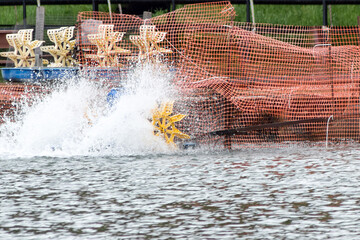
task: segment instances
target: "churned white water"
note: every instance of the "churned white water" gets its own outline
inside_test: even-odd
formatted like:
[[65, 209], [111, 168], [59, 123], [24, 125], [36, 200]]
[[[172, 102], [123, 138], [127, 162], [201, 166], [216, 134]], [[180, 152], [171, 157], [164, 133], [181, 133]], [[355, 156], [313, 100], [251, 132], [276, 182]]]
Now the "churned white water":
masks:
[[172, 100], [175, 95], [171, 82], [171, 73], [158, 66], [148, 66], [135, 67], [125, 81], [120, 81], [122, 89], [121, 93], [112, 106], [107, 101], [107, 95], [109, 91], [109, 87], [101, 81], [90, 81], [86, 76], [75, 79], [66, 79], [64, 84], [55, 87], [49, 95], [35, 100], [35, 103], [30, 106], [23, 105], [21, 113], [17, 113], [15, 122], [8, 120], [0, 128], [1, 132], [0, 141], [0, 155], [8, 157], [41, 156], [105, 155], [128, 155], [169, 152], [174, 150], [165, 143], [164, 139], [153, 135], [153, 127], [150, 120], [152, 111], [160, 102]]

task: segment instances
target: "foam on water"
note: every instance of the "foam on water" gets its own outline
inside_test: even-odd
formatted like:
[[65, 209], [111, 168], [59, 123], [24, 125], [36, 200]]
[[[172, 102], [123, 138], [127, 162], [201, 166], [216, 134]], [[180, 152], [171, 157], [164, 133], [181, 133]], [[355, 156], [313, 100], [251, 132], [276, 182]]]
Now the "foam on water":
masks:
[[34, 104], [30, 107], [24, 104], [22, 113], [17, 113], [15, 122], [8, 120], [0, 127], [0, 156], [13, 157], [96, 155], [138, 155], [153, 153], [163, 153], [175, 150], [166, 144], [162, 138], [153, 135], [153, 127], [150, 121], [151, 111], [159, 102], [173, 100], [170, 96], [176, 96], [175, 91], [171, 85], [171, 76], [170, 72], [151, 66], [136, 67], [126, 81], [122, 82], [124, 91], [120, 98], [110, 107], [106, 100], [109, 89], [100, 82], [89, 81], [85, 76], [78, 79], [68, 79], [67, 83], [55, 88], [52, 93], [42, 98], [36, 99]]

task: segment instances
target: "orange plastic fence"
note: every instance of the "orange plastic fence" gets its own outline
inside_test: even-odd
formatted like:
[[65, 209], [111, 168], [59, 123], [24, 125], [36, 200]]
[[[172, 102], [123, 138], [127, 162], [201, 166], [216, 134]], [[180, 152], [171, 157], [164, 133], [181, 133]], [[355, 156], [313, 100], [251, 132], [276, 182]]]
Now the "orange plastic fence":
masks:
[[5, 118], [10, 118], [12, 121], [14, 116], [15, 111], [19, 111], [21, 106], [19, 103], [22, 101], [26, 101], [27, 104], [31, 104], [32, 96], [42, 94], [48, 92], [45, 88], [38, 85], [20, 84], [0, 84], [0, 123], [4, 123]]
[[[358, 141], [360, 132], [359, 112], [360, 82], [359, 27], [307, 27], [241, 23], [234, 22], [235, 12], [233, 6], [228, 2], [192, 4], [172, 12], [146, 20], [130, 15], [93, 12], [83, 12], [78, 14], [77, 35], [78, 61], [83, 70], [96, 69], [100, 76], [107, 72], [106, 77], [115, 85], [122, 81], [126, 70], [138, 59], [141, 42], [137, 46], [131, 41], [130, 36], [139, 35], [141, 25], [154, 25], [157, 32], [167, 32], [164, 40], [157, 43], [164, 54], [163, 61], [175, 69], [176, 75], [174, 82], [179, 89], [180, 100], [175, 103], [177, 111], [188, 116], [178, 124], [181, 131], [190, 135], [199, 142], [224, 144], [228, 148], [250, 144], [269, 143], [277, 145], [291, 141], [326, 141], [327, 126], [329, 141], [353, 140]], [[6, 101], [2, 92], [1, 101]]]

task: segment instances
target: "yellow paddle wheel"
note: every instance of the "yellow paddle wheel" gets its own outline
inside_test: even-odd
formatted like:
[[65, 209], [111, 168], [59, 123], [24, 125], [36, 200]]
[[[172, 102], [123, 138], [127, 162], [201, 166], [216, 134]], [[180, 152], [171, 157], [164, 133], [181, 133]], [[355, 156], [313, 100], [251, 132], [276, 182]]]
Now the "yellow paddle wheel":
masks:
[[170, 144], [174, 144], [174, 138], [177, 137], [181, 139], [190, 139], [190, 136], [182, 132], [176, 128], [175, 123], [180, 121], [187, 116], [183, 114], [180, 114], [172, 115], [174, 102], [165, 102], [167, 103], [162, 103], [159, 107], [153, 110], [152, 121], [155, 131], [154, 129], [154, 134], [157, 136], [163, 136], [165, 139], [166, 143]]
[[[172, 53], [172, 49], [167, 49], [159, 46], [159, 44], [165, 40], [166, 32], [162, 32], [156, 31], [156, 25], [141, 25], [139, 30], [140, 34], [138, 35], [130, 35], [129, 40], [137, 47], [139, 51], [138, 56], [138, 62], [142, 63], [157, 64], [161, 64], [160, 56], [166, 54]], [[168, 144], [174, 145], [176, 143], [174, 141], [175, 137], [182, 139], [190, 139], [190, 136], [182, 132], [176, 128], [175, 124], [180, 121], [187, 116], [183, 114], [177, 114], [173, 115], [173, 108], [174, 104], [173, 100], [168, 102], [163, 102], [160, 106], [153, 110], [152, 117], [152, 124], [154, 127], [154, 134], [157, 136], [162, 136]]]

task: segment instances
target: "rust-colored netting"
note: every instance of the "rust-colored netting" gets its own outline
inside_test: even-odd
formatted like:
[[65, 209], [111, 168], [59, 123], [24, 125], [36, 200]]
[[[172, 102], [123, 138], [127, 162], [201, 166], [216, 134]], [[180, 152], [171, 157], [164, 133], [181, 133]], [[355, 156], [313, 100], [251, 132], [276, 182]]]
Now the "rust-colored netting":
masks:
[[36, 95], [42, 94], [46, 92], [44, 88], [40, 87], [39, 85], [19, 84], [6, 84], [2, 83], [0, 86], [0, 123], [4, 123], [5, 119], [9, 119], [13, 120], [14, 112], [19, 110], [20, 105], [18, 103], [25, 100], [27, 104], [31, 104], [31, 99]]
[[[79, 63], [84, 69], [93, 68], [115, 68], [121, 71], [131, 65], [138, 53], [138, 48], [130, 42], [129, 35], [139, 35], [139, 27], [144, 24], [155, 25], [157, 31], [167, 32], [165, 40], [160, 43], [161, 47], [173, 51], [164, 58], [176, 71], [175, 84], [179, 87], [181, 98], [175, 103], [179, 112], [187, 114], [186, 118], [179, 123], [181, 130], [190, 135], [198, 141], [212, 143], [224, 143], [226, 147], [242, 146], [246, 143], [282, 143], [290, 141], [326, 141], [327, 127], [329, 140], [335, 141], [340, 140], [359, 140], [359, 101], [360, 67], [359, 42], [360, 36], [358, 27], [307, 27], [241, 23], [234, 22], [235, 12], [233, 6], [228, 2], [218, 2], [187, 5], [183, 8], [148, 20], [143, 20], [135, 16], [90, 12], [80, 13], [78, 17], [78, 33]], [[116, 32], [125, 32], [123, 39], [116, 43], [117, 47], [131, 52], [115, 54], [112, 62], [101, 66], [100, 59], [93, 56], [98, 53], [95, 45], [89, 42], [87, 34], [96, 34], [100, 24], [112, 24]], [[121, 80], [121, 74], [113, 76], [115, 80]]]

